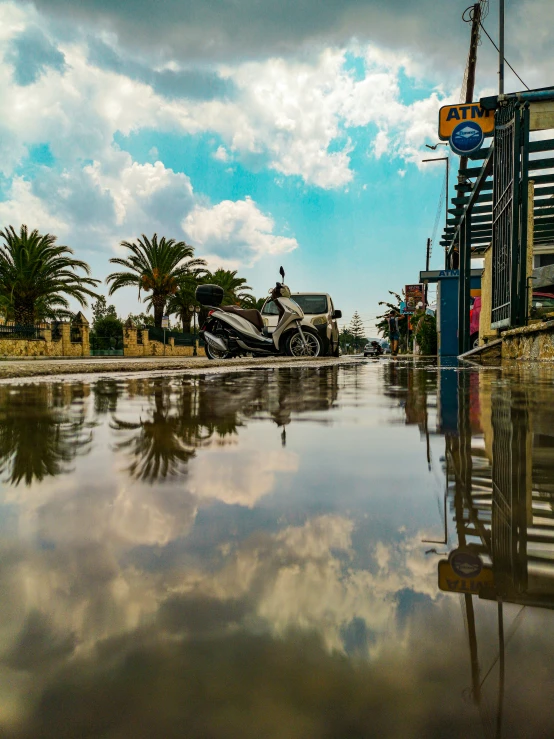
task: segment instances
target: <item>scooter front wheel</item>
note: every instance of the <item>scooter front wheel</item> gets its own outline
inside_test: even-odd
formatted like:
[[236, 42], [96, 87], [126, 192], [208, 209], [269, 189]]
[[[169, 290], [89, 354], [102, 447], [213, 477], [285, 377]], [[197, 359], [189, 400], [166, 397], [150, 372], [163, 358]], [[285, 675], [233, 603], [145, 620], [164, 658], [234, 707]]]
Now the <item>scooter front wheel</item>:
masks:
[[299, 331], [296, 331], [287, 337], [285, 346], [286, 352], [289, 356], [302, 357], [316, 357], [320, 355], [322, 348], [322, 343], [320, 337], [316, 332], [306, 328], [303, 328], [302, 332], [304, 336], [305, 344]]

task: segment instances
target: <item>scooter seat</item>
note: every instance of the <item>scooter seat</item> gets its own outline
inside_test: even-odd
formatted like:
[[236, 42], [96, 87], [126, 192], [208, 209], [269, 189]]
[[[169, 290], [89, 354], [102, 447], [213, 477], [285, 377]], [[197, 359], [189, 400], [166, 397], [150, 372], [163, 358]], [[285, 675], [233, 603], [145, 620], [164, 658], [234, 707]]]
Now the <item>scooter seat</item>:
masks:
[[219, 308], [225, 312], [233, 313], [243, 318], [256, 327], [259, 331], [263, 331], [264, 327], [263, 319], [261, 313], [255, 309], [242, 309], [233, 305], [229, 305], [227, 306], [222, 306]]

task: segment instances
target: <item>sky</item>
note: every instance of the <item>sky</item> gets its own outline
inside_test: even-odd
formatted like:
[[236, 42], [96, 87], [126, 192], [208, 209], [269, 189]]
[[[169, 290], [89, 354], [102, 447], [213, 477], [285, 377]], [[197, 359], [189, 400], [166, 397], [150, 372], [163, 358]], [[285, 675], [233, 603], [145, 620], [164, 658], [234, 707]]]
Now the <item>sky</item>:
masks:
[[[38, 0], [34, 3], [0, 2], [0, 228], [23, 224], [54, 234], [91, 265], [94, 276], [103, 280], [112, 270], [108, 259], [122, 254], [121, 241], [156, 233], [190, 243], [209, 266], [239, 270], [259, 298], [267, 293], [283, 264], [292, 291], [328, 291], [347, 322], [357, 309], [370, 333], [382, 299], [417, 279], [425, 264], [426, 239], [432, 236], [444, 179], [444, 164], [422, 164], [421, 159], [435, 155], [424, 146], [436, 143], [438, 107], [459, 99], [469, 40], [469, 26], [461, 20], [468, 0], [437, 4], [428, 0], [280, 0], [166, 0], [162, 3], [151, 0]], [[554, 23], [550, 0], [506, 0], [506, 57], [530, 88], [552, 84], [546, 71]], [[497, 84], [495, 51], [485, 37], [479, 49], [476, 96], [495, 93]], [[123, 317], [143, 310], [135, 290], [123, 289], [111, 299]], [[498, 0], [491, 0], [484, 27], [497, 39]], [[431, 268], [440, 268], [444, 257], [437, 238], [433, 248]], [[507, 69], [506, 90], [521, 90], [521, 84]]]

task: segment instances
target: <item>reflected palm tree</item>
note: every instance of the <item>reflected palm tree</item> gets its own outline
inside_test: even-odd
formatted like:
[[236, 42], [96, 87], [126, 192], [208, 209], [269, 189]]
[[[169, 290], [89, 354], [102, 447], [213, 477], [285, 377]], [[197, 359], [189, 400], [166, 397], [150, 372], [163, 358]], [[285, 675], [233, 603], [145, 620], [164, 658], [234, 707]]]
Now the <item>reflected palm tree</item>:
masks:
[[[137, 420], [113, 416], [110, 426], [117, 434], [124, 434], [125, 438], [116, 444], [116, 450], [125, 453], [132, 458], [127, 470], [132, 477], [152, 483], [158, 480], [186, 473], [187, 464], [194, 456], [198, 447], [229, 443], [244, 425], [246, 420], [260, 415], [272, 418], [280, 427], [290, 422], [292, 410], [296, 413], [328, 409], [337, 397], [338, 389], [337, 367], [317, 373], [300, 370], [281, 370], [277, 373], [270, 370], [212, 377], [184, 378], [177, 382], [168, 378], [131, 380], [127, 386], [130, 398], [146, 398], [149, 404]], [[99, 388], [95, 397], [97, 404], [107, 388]]]
[[157, 381], [151, 386], [146, 388], [146, 393], [150, 396], [151, 404], [147, 417], [136, 422], [125, 421], [114, 417], [110, 427], [115, 431], [139, 433], [130, 433], [127, 438], [116, 445], [118, 451], [128, 452], [133, 459], [127, 470], [132, 477], [151, 483], [183, 472], [188, 462], [195, 454], [194, 446], [183, 436], [183, 417], [178, 413], [171, 410], [172, 405], [167, 382]]
[[38, 385], [39, 386], [0, 387], [0, 474], [7, 475], [4, 480], [16, 486], [24, 481], [27, 486], [35, 480], [41, 481], [48, 476], [56, 476], [70, 471], [69, 463], [79, 455], [88, 452], [92, 441], [91, 424], [87, 423], [81, 399], [83, 392], [81, 387]]

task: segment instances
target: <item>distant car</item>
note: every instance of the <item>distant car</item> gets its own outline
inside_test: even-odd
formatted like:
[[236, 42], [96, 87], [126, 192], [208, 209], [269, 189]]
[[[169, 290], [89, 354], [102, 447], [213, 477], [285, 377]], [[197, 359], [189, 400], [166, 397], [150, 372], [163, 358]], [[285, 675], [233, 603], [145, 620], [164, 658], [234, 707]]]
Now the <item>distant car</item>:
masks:
[[[336, 357], [340, 356], [338, 320], [342, 317], [342, 312], [335, 309], [330, 294], [301, 292], [292, 293], [291, 297], [302, 309], [305, 316], [303, 324], [315, 328], [323, 342], [322, 353]], [[263, 320], [271, 334], [278, 322], [278, 313], [276, 304], [269, 297], [264, 304], [261, 311]]]
[[369, 339], [368, 343], [365, 346], [363, 351], [364, 357], [373, 356], [377, 354], [375, 344], [379, 346], [383, 355], [386, 352], [385, 343], [387, 343], [380, 339]]

